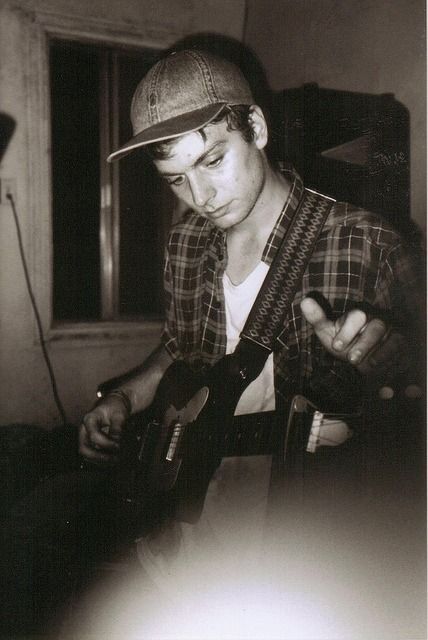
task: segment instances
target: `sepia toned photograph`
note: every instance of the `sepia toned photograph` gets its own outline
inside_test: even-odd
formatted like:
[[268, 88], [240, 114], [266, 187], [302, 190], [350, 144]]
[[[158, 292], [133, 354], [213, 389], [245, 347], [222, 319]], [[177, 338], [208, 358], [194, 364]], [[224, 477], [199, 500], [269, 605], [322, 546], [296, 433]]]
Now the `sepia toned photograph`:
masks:
[[427, 636], [426, 371], [426, 2], [419, 0], [53, 0], [0, 0], [0, 639], [9, 640], [424, 640]]

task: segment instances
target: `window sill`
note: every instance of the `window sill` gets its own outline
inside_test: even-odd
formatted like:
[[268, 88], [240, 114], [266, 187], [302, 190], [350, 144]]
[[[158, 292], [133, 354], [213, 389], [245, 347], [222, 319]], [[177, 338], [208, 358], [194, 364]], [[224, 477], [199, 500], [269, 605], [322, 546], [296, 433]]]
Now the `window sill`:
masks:
[[159, 338], [163, 327], [163, 320], [134, 320], [136, 321], [100, 322], [62, 323], [51, 327], [46, 333], [45, 340], [51, 344], [61, 343], [62, 345], [79, 343], [92, 344], [103, 344], [139, 342], [150, 340], [151, 341]]

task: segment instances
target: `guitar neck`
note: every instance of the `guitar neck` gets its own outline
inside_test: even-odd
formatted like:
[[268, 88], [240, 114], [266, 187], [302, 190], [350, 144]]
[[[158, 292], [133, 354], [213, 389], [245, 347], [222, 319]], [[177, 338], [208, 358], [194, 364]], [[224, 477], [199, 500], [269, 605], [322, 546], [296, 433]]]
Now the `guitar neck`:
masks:
[[[279, 417], [275, 411], [257, 413], [234, 416], [224, 433], [220, 442], [216, 439], [215, 448], [221, 451], [222, 457], [228, 457], [271, 454], [278, 450], [279, 442]], [[180, 455], [192, 450], [209, 451], [213, 444], [212, 435], [204, 430], [192, 429], [192, 425], [187, 425], [180, 445]]]
[[274, 411], [270, 411], [260, 413], [240, 415], [234, 417], [231, 425], [225, 437], [225, 457], [251, 455], [264, 455], [271, 454], [277, 451], [278, 443], [278, 433], [279, 415]]
[[[352, 430], [347, 427], [354, 422], [357, 416], [353, 414], [323, 414], [317, 410], [303, 396], [297, 396], [299, 403], [306, 402], [303, 408], [292, 407], [288, 415], [288, 422], [280, 412], [272, 411], [234, 416], [223, 436], [222, 442], [216, 442], [216, 446], [220, 449], [222, 457], [227, 457], [261, 455], [267, 455], [287, 451], [288, 445], [295, 446], [294, 440], [297, 436], [300, 442], [299, 448], [313, 453], [321, 446], [333, 446], [340, 443], [343, 436], [346, 440]], [[212, 444], [211, 435], [203, 430], [192, 431], [191, 424], [183, 427], [185, 431], [189, 430], [184, 436], [179, 448], [182, 453], [189, 450], [209, 451]]]

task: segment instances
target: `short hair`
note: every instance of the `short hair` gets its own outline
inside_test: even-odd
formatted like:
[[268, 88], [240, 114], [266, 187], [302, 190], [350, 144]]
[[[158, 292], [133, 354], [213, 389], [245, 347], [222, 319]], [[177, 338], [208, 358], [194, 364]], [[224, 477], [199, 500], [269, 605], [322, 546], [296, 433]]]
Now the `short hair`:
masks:
[[[249, 120], [251, 105], [225, 105], [218, 115], [201, 129], [197, 130], [205, 141], [206, 135], [204, 130], [207, 126], [225, 121], [227, 122], [227, 131], [239, 131], [246, 142], [251, 143], [254, 139], [254, 131]], [[181, 136], [149, 144], [143, 147], [152, 160], [159, 160], [166, 159], [170, 156], [171, 150], [174, 144]]]

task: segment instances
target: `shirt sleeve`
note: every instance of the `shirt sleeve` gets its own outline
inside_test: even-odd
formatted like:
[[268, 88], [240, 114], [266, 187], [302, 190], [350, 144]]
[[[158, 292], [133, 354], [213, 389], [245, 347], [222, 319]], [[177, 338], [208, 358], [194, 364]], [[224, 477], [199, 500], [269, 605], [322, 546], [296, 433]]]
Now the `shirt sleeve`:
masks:
[[[357, 231], [361, 234], [361, 226], [356, 231], [346, 230], [349, 243], [347, 251], [340, 254], [343, 265], [345, 255], [350, 269], [356, 276], [354, 289], [347, 289], [346, 298], [342, 299], [339, 290], [333, 289], [333, 298], [336, 302], [335, 314], [338, 318], [342, 313], [356, 307], [365, 310], [371, 318], [382, 318], [389, 328], [396, 329], [406, 338], [405, 354], [401, 352], [396, 355], [400, 359], [399, 368], [392, 367], [390, 373], [392, 383], [406, 386], [410, 383], [419, 383], [424, 370], [423, 359], [425, 352], [424, 346], [425, 306], [424, 272], [419, 250], [407, 244], [397, 233], [378, 225], [376, 229], [363, 228], [363, 234], [359, 238]], [[310, 384], [313, 390], [316, 388], [318, 396], [324, 398], [329, 396], [330, 390], [334, 389], [339, 400], [346, 399], [345, 405], [349, 405], [351, 399], [363, 391], [365, 380], [354, 367], [335, 358], [323, 349], [313, 333], [309, 330], [311, 341], [310, 349], [312, 366]], [[355, 236], [355, 241], [353, 250], [351, 241]], [[384, 381], [389, 382], [389, 374]], [[336, 402], [334, 396], [330, 402]], [[354, 259], [359, 256], [361, 260]], [[358, 246], [358, 252], [354, 249]]]
[[424, 263], [420, 251], [416, 248], [401, 244], [390, 250], [382, 266], [376, 290], [376, 302], [382, 306], [387, 299], [390, 303], [391, 315], [391, 326], [400, 332], [406, 339], [406, 352], [403, 356], [402, 367], [407, 362], [407, 368], [403, 376], [403, 385], [416, 384], [424, 386], [424, 381], [426, 346], [426, 307], [425, 274]]
[[171, 265], [168, 248], [168, 246], [165, 252], [163, 281], [164, 285], [164, 296], [165, 318], [163, 332], [161, 337], [161, 341], [170, 356], [174, 359], [178, 359], [182, 357], [182, 355], [178, 345], [178, 335], [173, 290], [173, 281]]
[[400, 242], [387, 251], [384, 259], [380, 264], [376, 283], [374, 305], [375, 307], [391, 309], [392, 315], [392, 324], [405, 335], [410, 336], [414, 339], [421, 339], [423, 334], [426, 315], [425, 308], [425, 279], [422, 259], [418, 250]]

